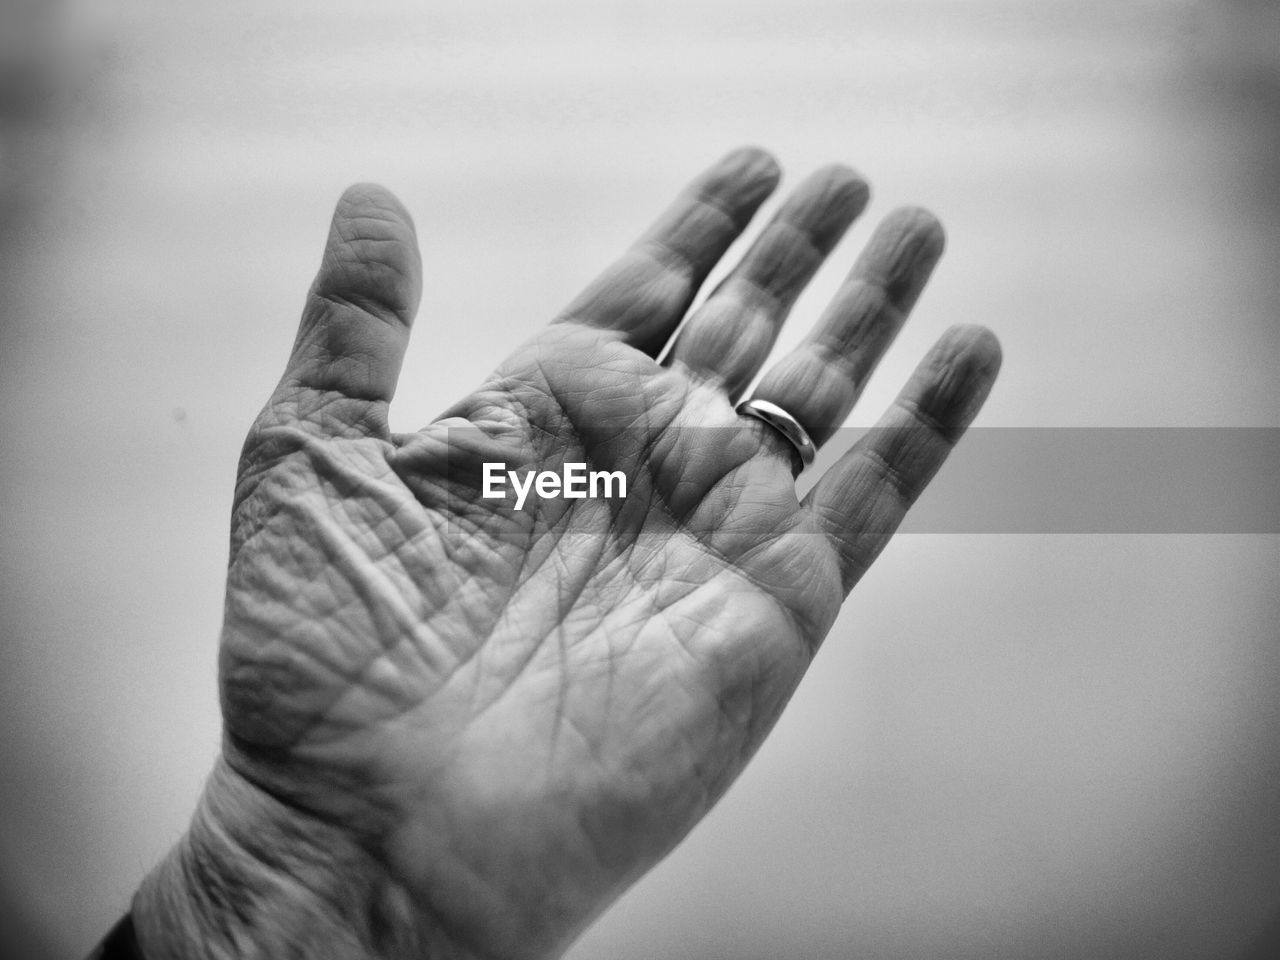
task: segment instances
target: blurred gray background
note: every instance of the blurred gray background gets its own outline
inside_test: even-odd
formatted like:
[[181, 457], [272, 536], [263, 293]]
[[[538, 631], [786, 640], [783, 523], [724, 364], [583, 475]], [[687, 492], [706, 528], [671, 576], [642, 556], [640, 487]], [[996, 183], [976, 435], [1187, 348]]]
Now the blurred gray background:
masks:
[[[1006, 368], [979, 423], [1004, 426], [1280, 426], [1280, 176], [1280, 21], [1275, 3], [1222, 0], [997, 0], [365, 3], [6, 0], [0, 21], [0, 937], [29, 957], [77, 957], [122, 913], [138, 880], [182, 831], [218, 746], [215, 664], [229, 501], [239, 442], [280, 371], [336, 196], [349, 181], [375, 179], [397, 191], [418, 220], [427, 288], [392, 422], [400, 430], [427, 422], [573, 295], [702, 166], [744, 141], [772, 148], [794, 182], [819, 164], [843, 159], [871, 178], [874, 204], [800, 305], [782, 350], [804, 330], [878, 217], [903, 202], [930, 205], [949, 227], [949, 255], [853, 419], [870, 423], [932, 340], [951, 322], [986, 322], [1002, 337]], [[1257, 958], [1280, 938], [1280, 544], [1276, 535], [911, 535], [898, 538], [855, 593], [773, 739], [706, 822], [579, 941], [571, 958]]]

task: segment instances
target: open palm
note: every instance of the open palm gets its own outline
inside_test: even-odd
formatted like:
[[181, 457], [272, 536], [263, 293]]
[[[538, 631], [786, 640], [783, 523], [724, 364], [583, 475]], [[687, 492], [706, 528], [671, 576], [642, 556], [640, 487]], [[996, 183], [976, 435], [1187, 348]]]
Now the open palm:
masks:
[[[798, 188], [728, 278], [687, 318], [699, 286], [778, 181], [776, 165], [758, 150], [734, 152], [696, 181], [646, 235], [577, 300], [436, 422], [413, 434], [391, 434], [386, 417], [421, 285], [412, 228], [402, 208], [378, 187], [354, 188], [342, 199], [285, 377], [248, 438], [237, 486], [221, 667], [227, 742], [204, 807], [211, 829], [236, 837], [263, 828], [302, 839], [290, 846], [313, 890], [348, 890], [363, 952], [536, 957], [555, 955], [611, 900], [674, 845], [724, 792], [772, 726], [853, 585], [978, 409], [998, 368], [998, 346], [982, 328], [954, 328], [938, 343], [884, 420], [798, 501], [791, 445], [768, 425], [735, 414], [734, 403], [762, 367], [791, 303], [866, 202], [866, 185], [845, 168], [824, 169]], [[754, 394], [790, 411], [819, 444], [837, 429], [922, 288], [943, 244], [932, 217], [909, 209], [886, 220], [808, 340], [768, 372]], [[484, 463], [523, 473], [578, 463], [627, 477], [626, 498], [485, 498]]]

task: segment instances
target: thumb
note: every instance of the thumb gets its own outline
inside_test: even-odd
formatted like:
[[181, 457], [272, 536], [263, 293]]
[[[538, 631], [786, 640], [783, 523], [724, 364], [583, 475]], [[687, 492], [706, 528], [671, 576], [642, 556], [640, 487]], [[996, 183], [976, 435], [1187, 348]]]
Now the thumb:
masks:
[[319, 271], [309, 292], [299, 328], [281, 387], [335, 393], [351, 400], [385, 403], [393, 396], [421, 292], [421, 265], [414, 228], [408, 212], [390, 192], [372, 183], [348, 187], [337, 204]]

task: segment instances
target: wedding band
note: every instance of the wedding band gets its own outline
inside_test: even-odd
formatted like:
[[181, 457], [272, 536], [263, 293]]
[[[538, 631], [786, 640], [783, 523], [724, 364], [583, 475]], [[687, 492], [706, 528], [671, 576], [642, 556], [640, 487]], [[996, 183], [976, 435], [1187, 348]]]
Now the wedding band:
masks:
[[801, 470], [808, 468], [814, 461], [816, 454], [816, 448], [808, 433], [790, 413], [770, 401], [758, 399], [749, 399], [738, 404], [735, 409], [736, 414], [749, 416], [759, 420], [773, 428], [787, 440], [795, 450], [801, 462]]

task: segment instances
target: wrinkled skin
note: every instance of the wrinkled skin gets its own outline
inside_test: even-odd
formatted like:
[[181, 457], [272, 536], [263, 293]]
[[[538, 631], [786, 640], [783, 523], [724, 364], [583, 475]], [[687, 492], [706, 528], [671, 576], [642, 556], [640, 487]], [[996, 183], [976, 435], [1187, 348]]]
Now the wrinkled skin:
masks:
[[[344, 197], [286, 374], [247, 440], [236, 490], [221, 667], [226, 737], [223, 762], [211, 785], [267, 797], [276, 812], [260, 829], [306, 835], [311, 823], [360, 853], [314, 867], [317, 872], [360, 871], [351, 889], [381, 889], [365, 952], [541, 957], [560, 953], [587, 922], [685, 835], [741, 771], [795, 689], [847, 593], [981, 403], [998, 366], [998, 347], [986, 331], [961, 327], [942, 339], [884, 421], [891, 429], [851, 450], [802, 503], [796, 499], [791, 448], [773, 429], [735, 414], [733, 404], [764, 360], [790, 303], [865, 202], [866, 189], [852, 172], [832, 167], [802, 186], [736, 273], [691, 318], [664, 360], [658, 359], [707, 271], [775, 184], [777, 168], [759, 151], [738, 151], [705, 174], [619, 263], [438, 421], [413, 434], [390, 434], [385, 417], [420, 289], [412, 226], [397, 202], [379, 188], [355, 188]], [[757, 392], [792, 410], [820, 443], [837, 427], [913, 302], [942, 246], [936, 222], [918, 210], [891, 216], [809, 342], [768, 373]], [[627, 499], [531, 499], [525, 508], [481, 496], [481, 462], [556, 472], [567, 461], [627, 475]], [[309, 886], [329, 889], [346, 882], [335, 874]]]
[[[540, 335], [454, 413], [481, 427], [479, 436], [440, 424], [410, 438], [316, 439], [293, 426], [262, 427], [245, 459], [259, 473], [244, 492], [230, 579], [224, 654], [227, 723], [239, 768], [311, 810], [357, 824], [383, 839], [394, 868], [467, 914], [475, 928], [522, 909], [530, 926], [544, 924], [550, 907], [541, 897], [525, 905], [531, 863], [573, 904], [622, 881], [664, 852], [702, 815], [750, 756], [800, 678], [843, 595], [836, 557], [796, 502], [789, 462], [760, 455], [756, 431], [679, 431], [686, 424], [733, 425], [734, 413], [724, 398], [597, 332], [565, 327]], [[603, 500], [549, 501], [518, 514], [508, 501], [481, 500], [479, 483], [453, 482], [445, 458], [452, 437], [475, 446], [486, 460], [554, 467], [566, 459], [626, 472], [632, 495], [622, 508]], [[719, 443], [689, 463], [678, 448], [681, 440]], [[257, 746], [284, 748], [288, 763], [260, 762]]]

